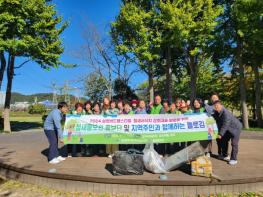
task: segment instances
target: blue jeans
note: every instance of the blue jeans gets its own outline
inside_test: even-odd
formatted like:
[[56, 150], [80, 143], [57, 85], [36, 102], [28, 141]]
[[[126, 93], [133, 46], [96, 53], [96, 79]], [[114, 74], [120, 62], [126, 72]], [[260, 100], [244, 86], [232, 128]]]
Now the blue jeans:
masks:
[[49, 142], [49, 146], [48, 161], [50, 161], [55, 158], [59, 156], [58, 147], [58, 141], [57, 132], [52, 130], [44, 130], [45, 133], [47, 137]]

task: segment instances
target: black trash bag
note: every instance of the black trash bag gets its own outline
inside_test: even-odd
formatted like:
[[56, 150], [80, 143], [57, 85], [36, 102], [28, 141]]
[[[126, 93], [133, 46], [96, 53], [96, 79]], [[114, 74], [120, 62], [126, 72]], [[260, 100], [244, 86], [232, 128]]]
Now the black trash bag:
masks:
[[123, 175], [143, 175], [144, 169], [143, 157], [143, 153], [135, 149], [130, 149], [127, 151], [116, 151], [113, 156], [112, 158], [113, 166], [113, 174], [114, 176]]

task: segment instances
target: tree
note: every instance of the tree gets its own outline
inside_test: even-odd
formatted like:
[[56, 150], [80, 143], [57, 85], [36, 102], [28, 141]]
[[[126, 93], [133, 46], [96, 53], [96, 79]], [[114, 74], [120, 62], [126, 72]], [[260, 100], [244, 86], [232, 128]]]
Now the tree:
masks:
[[[236, 22], [236, 26], [238, 39], [237, 41], [241, 42], [240, 46], [242, 50], [242, 54], [241, 60], [238, 59], [243, 65], [252, 67], [254, 74], [255, 93], [254, 92], [255, 100], [253, 107], [253, 109], [256, 104], [256, 115], [258, 126], [261, 127], [263, 126], [261, 106], [261, 86], [260, 81], [259, 68], [263, 66], [263, 29], [262, 31], [263, 23], [262, 17], [263, 13], [263, 1], [253, 0], [246, 1], [242, 0], [237, 0], [233, 5], [233, 14]], [[243, 102], [245, 98], [245, 94], [241, 89], [241, 96]], [[242, 75], [240, 75], [240, 80], [242, 80]], [[246, 106], [242, 106], [242, 109], [245, 110], [244, 107]], [[241, 70], [243, 66], [242, 67], [239, 63]]]
[[[64, 50], [62, 45], [62, 41], [59, 36], [67, 26], [67, 23], [61, 23], [62, 18], [56, 14], [55, 6], [43, 0], [0, 0], [0, 52], [5, 53], [0, 57], [7, 62], [7, 79], [6, 98], [4, 108], [4, 131], [11, 132], [9, 117], [11, 94], [14, 72], [15, 68], [19, 68], [29, 61], [33, 61], [40, 65], [43, 69], [49, 69], [52, 67], [58, 67], [59, 65], [68, 66], [73, 66], [63, 64], [59, 59]], [[16, 65], [15, 60], [18, 58], [23, 58], [24, 62], [20, 65]]]
[[127, 56], [118, 54], [115, 50], [112, 42], [111, 37], [101, 35], [93, 24], [85, 22], [83, 28], [83, 34], [84, 42], [81, 47], [81, 51], [76, 54], [79, 58], [83, 59], [88, 67], [94, 72], [98, 74], [107, 81], [107, 85], [109, 97], [112, 98], [113, 94], [113, 87], [115, 79], [119, 79], [123, 82], [125, 86], [128, 86], [129, 82], [132, 77], [138, 70], [134, 64], [132, 67], [128, 57]]
[[217, 18], [223, 10], [221, 6], [213, 4], [213, 0], [198, 0], [194, 1], [190, 0], [178, 0], [174, 1], [170, 1], [160, 2], [160, 10], [161, 20], [163, 24], [162, 33], [163, 37], [162, 41], [167, 43], [174, 44], [176, 48], [182, 48], [180, 57], [177, 57], [184, 60], [176, 60], [180, 62], [183, 61], [186, 66], [188, 73], [190, 76], [190, 82], [189, 84], [191, 87], [190, 99], [192, 100], [196, 97], [197, 87], [197, 80], [199, 67], [201, 62], [210, 57], [210, 54], [208, 54], [207, 47], [214, 38], [212, 33], [218, 23], [217, 22]]
[[120, 79], [116, 79], [114, 82], [114, 93], [115, 93], [114, 97], [115, 99], [128, 100], [136, 99], [138, 98], [137, 96], [131, 88], [131, 87], [126, 84], [125, 82]]
[[137, 63], [144, 72], [148, 75], [149, 85], [149, 90], [150, 100], [153, 101], [154, 93], [154, 85], [155, 67], [160, 64], [160, 53], [161, 36], [159, 30], [157, 10], [156, 9], [158, 6], [158, 1], [153, 0], [149, 1], [134, 0], [132, 1], [128, 0], [124, 0], [120, 12], [111, 26], [111, 35], [117, 51], [121, 54], [128, 56], [132, 60]]
[[89, 97], [92, 101], [97, 101], [102, 102], [103, 98], [108, 95], [108, 86], [107, 88], [108, 83], [106, 79], [101, 75], [100, 75], [97, 73], [92, 73], [88, 75], [85, 81], [85, 95]]

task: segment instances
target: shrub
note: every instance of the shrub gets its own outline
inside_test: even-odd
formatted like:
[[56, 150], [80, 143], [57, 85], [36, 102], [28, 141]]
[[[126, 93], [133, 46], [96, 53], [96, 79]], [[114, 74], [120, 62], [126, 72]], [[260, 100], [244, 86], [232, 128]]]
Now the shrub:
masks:
[[40, 104], [33, 104], [35, 105], [31, 105], [28, 110], [29, 114], [42, 114], [46, 113], [46, 109], [44, 105]]

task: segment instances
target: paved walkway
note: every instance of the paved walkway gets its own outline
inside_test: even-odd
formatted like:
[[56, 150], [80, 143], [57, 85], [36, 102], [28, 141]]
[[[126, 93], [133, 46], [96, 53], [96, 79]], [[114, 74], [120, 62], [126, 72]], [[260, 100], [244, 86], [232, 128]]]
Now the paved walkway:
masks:
[[[47, 159], [43, 152], [48, 146], [47, 140], [43, 132], [20, 132], [22, 133], [6, 134], [0, 134], [0, 163], [6, 164], [21, 168], [45, 172], [52, 168], [56, 168], [56, 173], [70, 175], [94, 178], [94, 179], [99, 178], [114, 180], [133, 181], [148, 181], [150, 182], [155, 181], [159, 182], [159, 175], [146, 172], [143, 176], [113, 176], [107, 169], [107, 164], [111, 164], [111, 159], [104, 157], [89, 157], [67, 158], [67, 160], [57, 165], [48, 164]], [[237, 166], [230, 166], [225, 162], [212, 158], [213, 169], [214, 173], [224, 181], [263, 178], [263, 141], [260, 136], [258, 139], [241, 139], [240, 143], [239, 162]], [[207, 178], [191, 176], [187, 171], [176, 170], [167, 174], [168, 178], [168, 182], [178, 183], [205, 182], [211, 181]], [[214, 142], [213, 150], [216, 154], [216, 145]]]

